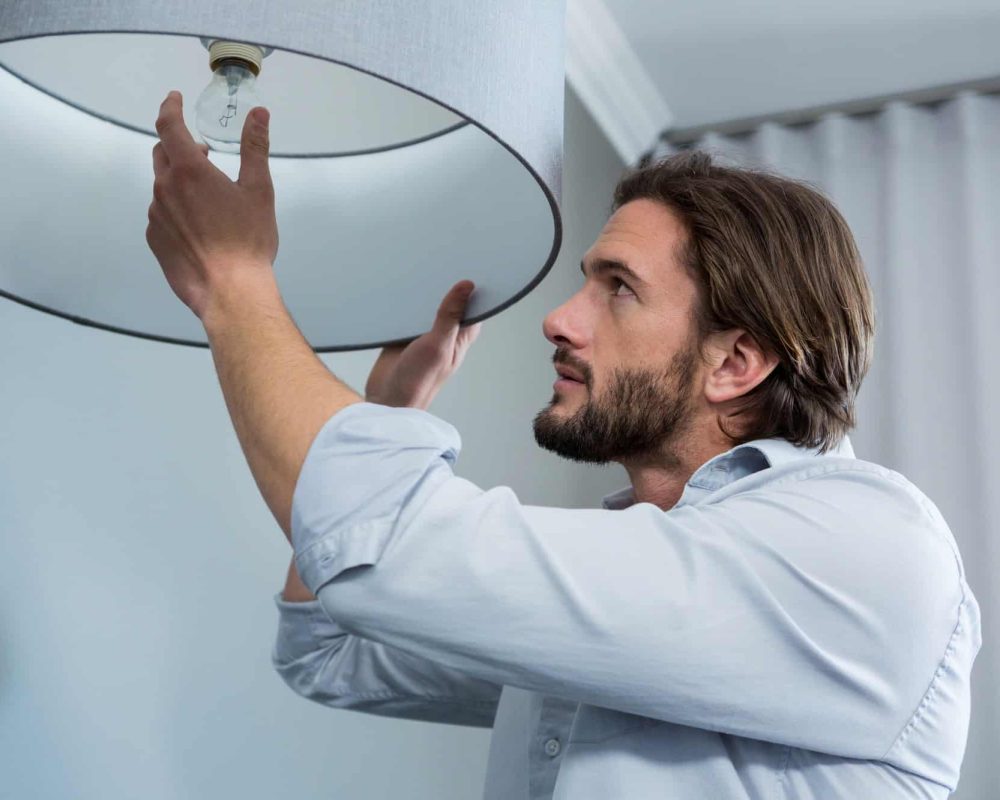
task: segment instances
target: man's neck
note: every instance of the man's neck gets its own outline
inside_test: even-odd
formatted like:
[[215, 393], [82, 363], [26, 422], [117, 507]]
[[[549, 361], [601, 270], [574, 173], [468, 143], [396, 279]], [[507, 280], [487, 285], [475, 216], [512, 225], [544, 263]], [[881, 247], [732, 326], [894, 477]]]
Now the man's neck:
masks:
[[636, 503], [645, 502], [651, 503], [664, 510], [670, 510], [679, 500], [687, 483], [696, 470], [708, 461], [732, 448], [731, 442], [716, 436], [688, 436], [682, 441], [670, 443], [656, 458], [622, 463], [629, 476]]

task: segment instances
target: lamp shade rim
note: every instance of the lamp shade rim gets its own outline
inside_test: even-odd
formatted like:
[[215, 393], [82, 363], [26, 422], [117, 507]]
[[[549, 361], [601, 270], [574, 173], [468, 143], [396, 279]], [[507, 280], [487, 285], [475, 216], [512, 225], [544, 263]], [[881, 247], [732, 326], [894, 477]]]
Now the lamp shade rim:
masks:
[[[205, 349], [210, 347], [209, 342], [160, 335], [126, 328], [100, 322], [59, 310], [0, 289], [0, 297], [40, 312], [83, 326], [140, 339], [169, 344]], [[509, 299], [484, 313], [463, 320], [462, 325], [469, 325], [484, 321], [500, 313], [516, 303], [528, 294], [543, 280], [553, 267], [561, 246], [562, 234], [561, 218], [558, 213], [554, 213], [553, 245], [545, 263], [529, 284]], [[412, 337], [348, 345], [310, 346], [315, 353], [348, 352], [408, 344], [421, 334]], [[549, 203], [555, 203], [550, 196]]]
[[[470, 124], [490, 135], [516, 155], [514, 151], [485, 127], [455, 109], [423, 92], [404, 85], [378, 74], [332, 58], [287, 50], [295, 54], [323, 60], [367, 75], [398, 87], [423, 98], [461, 117], [462, 121], [421, 136], [414, 137], [379, 146], [338, 151], [303, 153], [270, 152], [269, 157], [287, 159], [336, 158], [376, 154], [419, 144], [441, 136], [445, 136]], [[34, 89], [72, 108], [102, 121], [155, 139], [159, 138], [155, 130], [130, 123], [76, 102], [38, 83], [0, 60], [0, 69]], [[110, 31], [88, 31], [87, 35], [104, 33], [123, 34], [131, 31]], [[49, 38], [53, 35], [40, 35], [32, 38]], [[188, 35], [165, 33], [163, 35]], [[6, 42], [0, 41], [0, 46]]]

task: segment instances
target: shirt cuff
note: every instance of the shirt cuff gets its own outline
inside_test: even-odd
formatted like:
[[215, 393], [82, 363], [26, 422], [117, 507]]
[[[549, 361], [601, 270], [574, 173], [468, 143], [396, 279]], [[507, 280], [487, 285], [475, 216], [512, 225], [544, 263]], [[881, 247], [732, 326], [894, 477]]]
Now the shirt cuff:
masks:
[[366, 402], [353, 404], [332, 416], [318, 433], [306, 456], [293, 494], [291, 528], [296, 565], [303, 583], [315, 594], [324, 585], [351, 567], [374, 565], [390, 541], [402, 508], [429, 474], [444, 464], [454, 465], [461, 448], [461, 439], [455, 428], [434, 415], [418, 409], [389, 407]]
[[273, 653], [273, 661], [276, 666], [290, 663], [317, 651], [319, 644], [348, 634], [346, 631], [329, 617], [318, 600], [303, 602], [291, 602], [284, 600], [280, 592], [274, 597], [279, 613], [279, 625]]

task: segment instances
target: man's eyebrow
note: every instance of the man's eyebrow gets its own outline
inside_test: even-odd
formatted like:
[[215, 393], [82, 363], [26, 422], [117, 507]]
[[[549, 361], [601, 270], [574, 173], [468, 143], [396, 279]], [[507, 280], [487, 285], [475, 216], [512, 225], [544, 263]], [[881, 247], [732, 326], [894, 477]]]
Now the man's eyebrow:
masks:
[[[642, 278], [624, 263], [618, 261], [606, 259], [595, 259], [591, 264], [591, 270], [595, 275], [608, 274], [612, 273], [624, 276], [628, 278], [639, 288], [646, 288], [647, 284]], [[587, 273], [583, 260], [580, 264], [581, 271], [586, 277]]]

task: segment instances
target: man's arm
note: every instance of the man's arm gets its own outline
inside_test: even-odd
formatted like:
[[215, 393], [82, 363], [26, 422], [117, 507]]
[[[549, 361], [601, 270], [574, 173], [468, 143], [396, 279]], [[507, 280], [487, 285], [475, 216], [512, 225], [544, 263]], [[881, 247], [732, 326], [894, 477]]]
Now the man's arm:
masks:
[[[146, 236], [172, 289], [204, 324], [228, 410], [257, 485], [287, 538], [290, 533], [290, 509], [295, 483], [313, 438], [330, 417], [363, 398], [330, 373], [297, 329], [282, 301], [272, 268], [278, 245], [273, 188], [268, 166], [268, 115], [263, 108], [249, 113], [242, 133], [240, 178], [234, 183], [206, 159], [208, 149], [195, 143], [182, 120], [180, 93], [171, 92], [162, 105], [156, 127], [162, 141], [153, 150], [155, 182]], [[479, 326], [460, 327], [474, 284], [462, 280], [447, 293], [431, 330], [408, 345], [383, 349], [365, 389], [380, 404], [426, 408], [442, 384], [459, 365], [479, 331]]]
[[202, 319], [208, 336], [214, 361], [225, 400], [243, 450], [258, 487], [285, 535], [289, 538], [292, 497], [296, 481], [313, 439], [329, 418], [346, 407], [363, 399], [328, 371], [299, 332], [285, 308], [273, 279], [250, 281], [239, 275], [229, 285], [217, 287]]
[[291, 499], [295, 482], [312, 440], [328, 418], [362, 398], [327, 371], [297, 329], [282, 301], [272, 269], [278, 242], [273, 190], [268, 165], [268, 113], [257, 108], [247, 116], [241, 144], [241, 166], [238, 180], [233, 182], [207, 159], [207, 149], [194, 142], [183, 120], [180, 93], [171, 92], [162, 105], [156, 125], [161, 141], [153, 148], [154, 184], [146, 238], [175, 294], [199, 317], [205, 326], [223, 393], [240, 442], [260, 491], [283, 531], [289, 536]]
[[[226, 402], [246, 458], [262, 494], [287, 537], [290, 533], [292, 497], [301, 466], [318, 431], [332, 416], [362, 399], [327, 371], [296, 328], [282, 302], [271, 266], [277, 250], [273, 190], [267, 169], [267, 122], [249, 114], [242, 137], [240, 180], [232, 182], [206, 159], [207, 149], [194, 143], [181, 120], [179, 95], [169, 95], [156, 124], [162, 140], [153, 150], [155, 182], [146, 238], [174, 292], [204, 323]], [[284, 680], [302, 695], [331, 706], [385, 715], [472, 725], [491, 725], [501, 687], [412, 654], [352, 635], [324, 612], [292, 567], [279, 605], [280, 621], [273, 662]], [[430, 331], [407, 346], [384, 348], [365, 390], [378, 403], [426, 407], [476, 338], [478, 326], [460, 327], [473, 284], [461, 281], [447, 294]]]
[[315, 596], [305, 585], [302, 581], [295, 566], [294, 557], [290, 562], [286, 578], [285, 586], [282, 592], [282, 599], [287, 602], [293, 603], [300, 602], [312, 602], [316, 600]]
[[502, 689], [500, 685], [475, 678], [431, 660], [354, 635], [330, 618], [299, 578], [293, 562], [290, 568], [283, 597], [277, 599], [279, 625], [272, 658], [275, 669], [287, 685], [302, 697], [330, 707], [383, 716], [480, 727], [492, 727]]

